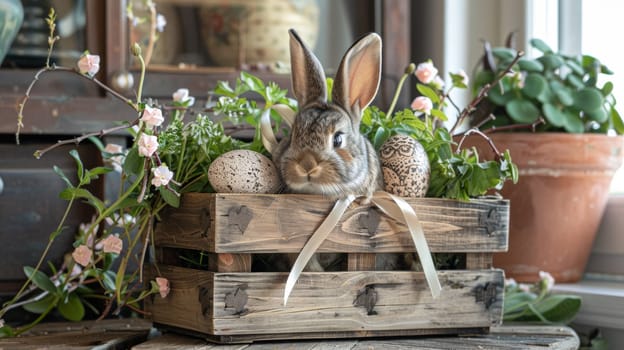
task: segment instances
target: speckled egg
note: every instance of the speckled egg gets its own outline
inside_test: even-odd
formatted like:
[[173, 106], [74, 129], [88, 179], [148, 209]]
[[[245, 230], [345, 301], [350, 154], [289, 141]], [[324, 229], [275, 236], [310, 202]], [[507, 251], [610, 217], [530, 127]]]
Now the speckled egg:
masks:
[[425, 197], [429, 186], [430, 170], [430, 164], [426, 152], [421, 144], [411, 137], [406, 135], [394, 135], [384, 142], [380, 149], [380, 160], [384, 181], [384, 187], [387, 192], [404, 197]]
[[277, 193], [281, 186], [280, 179], [275, 165], [270, 159], [259, 153], [248, 150], [234, 150], [221, 155], [212, 162], [208, 170], [208, 177], [211, 185], [216, 192], [225, 193]]

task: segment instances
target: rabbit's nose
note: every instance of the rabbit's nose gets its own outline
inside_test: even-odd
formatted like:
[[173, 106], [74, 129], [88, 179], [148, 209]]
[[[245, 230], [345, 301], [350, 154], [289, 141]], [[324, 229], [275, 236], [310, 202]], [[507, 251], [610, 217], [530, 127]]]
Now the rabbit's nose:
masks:
[[313, 174], [318, 167], [318, 163], [316, 159], [313, 155], [309, 153], [305, 153], [301, 158], [298, 163], [300, 170], [303, 174], [302, 175], [306, 176], [313, 175]]

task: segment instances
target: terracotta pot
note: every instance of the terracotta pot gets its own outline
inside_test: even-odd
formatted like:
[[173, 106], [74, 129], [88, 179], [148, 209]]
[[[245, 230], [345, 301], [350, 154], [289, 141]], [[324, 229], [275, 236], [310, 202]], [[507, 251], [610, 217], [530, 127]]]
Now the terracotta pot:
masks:
[[[533, 282], [538, 280], [538, 271], [549, 271], [558, 283], [578, 281], [582, 277], [608, 198], [608, 192], [614, 172], [621, 166], [624, 149], [624, 138], [593, 134], [537, 133], [496, 133], [490, 135], [499, 150], [509, 149], [513, 160], [519, 168], [520, 177], [518, 184], [506, 183], [501, 193], [503, 197], [509, 199], [511, 208], [509, 248], [508, 252], [494, 255], [494, 265], [504, 269], [507, 276], [523, 282]], [[492, 159], [493, 153], [482, 138], [472, 134], [464, 145], [476, 144], [483, 158]]]

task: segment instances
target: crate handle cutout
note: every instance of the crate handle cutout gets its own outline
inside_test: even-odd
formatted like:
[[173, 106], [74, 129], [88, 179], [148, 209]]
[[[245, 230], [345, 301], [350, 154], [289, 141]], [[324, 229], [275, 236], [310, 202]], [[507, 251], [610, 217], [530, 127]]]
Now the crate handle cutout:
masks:
[[[407, 225], [421, 263], [425, 277], [433, 297], [436, 298], [440, 295], [441, 287], [426, 239], [424, 235], [423, 229], [413, 208], [403, 199], [383, 191], [378, 191], [373, 194], [372, 203], [376, 206], [386, 215], [394, 219]], [[337, 200], [331, 211], [312, 235], [299, 254], [289, 274], [285, 287], [283, 304], [286, 305], [293, 288], [304, 268], [309, 260], [333, 229], [349, 206], [356, 198], [353, 194], [344, 198]]]

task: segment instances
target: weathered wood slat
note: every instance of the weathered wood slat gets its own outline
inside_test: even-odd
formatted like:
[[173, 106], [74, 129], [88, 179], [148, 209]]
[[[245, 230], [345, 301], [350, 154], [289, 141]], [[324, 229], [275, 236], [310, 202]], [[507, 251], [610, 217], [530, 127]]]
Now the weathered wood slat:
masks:
[[115, 349], [124, 349], [141, 342], [145, 341], [152, 326], [152, 322], [142, 319], [125, 319], [123, 320], [110, 320], [75, 322], [60, 322], [39, 324], [20, 337], [0, 339], [0, 349], [24, 350], [37, 349], [51, 349], [84, 350], [97, 348], [102, 350]]
[[131, 349], [134, 350], [180, 350], [184, 349], [205, 350], [266, 350], [270, 349], [293, 350], [331, 349], [338, 350], [351, 350], [390, 349], [397, 350], [420, 349], [481, 349], [504, 350], [537, 349], [574, 350], [579, 348], [579, 338], [573, 330], [567, 327], [557, 326], [502, 326], [492, 327], [489, 334], [453, 337], [455, 336], [374, 339], [317, 340], [261, 343], [234, 345], [219, 345], [207, 343], [203, 340], [179, 335], [167, 334], [150, 340]]
[[[156, 228], [155, 245], [210, 251], [220, 253], [294, 253], [299, 252], [314, 230], [327, 215], [334, 203], [320, 196], [296, 195], [204, 194], [190, 193], [183, 196], [180, 208], [167, 210]], [[432, 252], [497, 252], [506, 250], [509, 215], [509, 203], [504, 200], [483, 199], [466, 202], [431, 198], [408, 198], [407, 200], [415, 210], [422, 224]], [[405, 226], [366, 206], [353, 204], [348, 210], [318, 251], [325, 252], [373, 253], [414, 251], [413, 244]]]
[[155, 296], [147, 306], [147, 310], [152, 313], [154, 322], [215, 335], [233, 335], [276, 334], [275, 339], [281, 333], [287, 334], [300, 333], [302, 337], [311, 332], [364, 332], [366, 336], [373, 336], [375, 331], [425, 330], [447, 332], [450, 327], [456, 332], [461, 328], [486, 328], [500, 322], [502, 314], [503, 290], [503, 274], [501, 270], [440, 271], [439, 275], [443, 289], [439, 298], [432, 299], [422, 273], [409, 271], [399, 272], [341, 272], [303, 273], [296, 285], [286, 307], [282, 306], [283, 290], [287, 273], [216, 273], [186, 269], [173, 266], [160, 266], [160, 272], [171, 282], [171, 292], [165, 300]]

